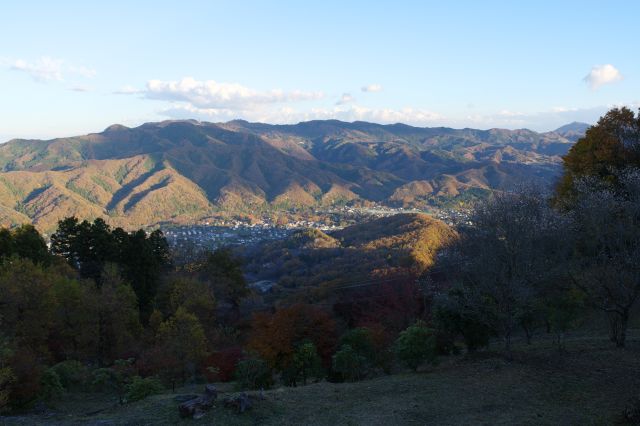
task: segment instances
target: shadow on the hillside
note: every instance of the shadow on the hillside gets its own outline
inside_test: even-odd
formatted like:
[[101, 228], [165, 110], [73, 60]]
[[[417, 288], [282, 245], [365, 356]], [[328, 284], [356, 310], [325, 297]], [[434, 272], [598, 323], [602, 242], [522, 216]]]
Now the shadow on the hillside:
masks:
[[132, 193], [132, 192], [137, 186], [141, 184], [154, 174], [163, 169], [163, 166], [157, 163], [151, 170], [143, 174], [138, 177], [122, 187], [115, 193], [110, 201], [105, 208], [109, 211], [113, 210], [119, 203]]

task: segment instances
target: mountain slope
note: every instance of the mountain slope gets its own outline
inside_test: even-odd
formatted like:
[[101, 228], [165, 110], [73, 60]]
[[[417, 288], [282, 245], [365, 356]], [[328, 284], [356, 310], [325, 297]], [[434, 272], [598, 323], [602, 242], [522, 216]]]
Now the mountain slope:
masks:
[[586, 123], [576, 122], [572, 122], [557, 129], [553, 132], [564, 137], [573, 142], [575, 142], [585, 134], [587, 129], [592, 126]]
[[400, 124], [384, 125], [362, 122], [346, 123], [335, 120], [303, 122], [296, 125], [272, 125], [239, 121], [215, 124], [188, 120], [147, 123], [135, 128], [113, 125], [99, 133], [49, 140], [14, 140], [0, 145], [0, 219], [8, 223], [22, 222], [27, 218], [48, 231], [60, 217], [71, 214], [83, 217], [107, 216], [112, 223], [128, 227], [154, 224], [163, 221], [191, 221], [221, 210], [236, 212], [257, 212], [267, 209], [284, 209], [350, 202], [376, 201], [396, 205], [420, 206], [452, 200], [464, 200], [490, 190], [506, 188], [520, 181], [551, 182], [559, 172], [560, 156], [567, 152], [573, 141], [558, 132], [575, 135], [579, 126], [542, 134], [527, 130], [420, 128]]
[[[276, 292], [285, 292], [290, 295], [299, 290], [324, 288], [325, 290], [344, 283], [385, 279], [391, 277], [417, 276], [435, 263], [437, 252], [456, 238], [456, 232], [446, 224], [425, 214], [398, 214], [347, 227], [330, 235], [314, 229], [299, 230], [284, 240], [265, 243], [248, 251], [245, 255], [247, 262], [246, 271], [256, 279], [265, 279], [277, 282]], [[322, 294], [316, 294], [316, 298], [323, 298]]]
[[156, 164], [146, 156], [136, 156], [128, 159], [116, 160], [89, 160], [80, 167], [51, 171], [13, 171], [0, 174], [0, 203], [3, 212], [11, 210], [21, 215], [11, 220], [9, 216], [5, 222], [18, 223], [29, 220], [44, 230], [51, 230], [60, 219], [72, 215], [89, 219], [97, 217], [110, 217], [112, 223], [128, 227], [147, 225], [197, 211], [198, 213], [209, 210], [211, 206], [201, 189], [170, 167]]

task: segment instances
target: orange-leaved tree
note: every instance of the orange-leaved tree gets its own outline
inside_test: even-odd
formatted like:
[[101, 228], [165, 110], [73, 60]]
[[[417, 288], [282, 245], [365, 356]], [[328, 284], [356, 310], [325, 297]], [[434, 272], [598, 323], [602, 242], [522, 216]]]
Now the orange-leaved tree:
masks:
[[609, 182], [615, 183], [616, 170], [628, 167], [640, 167], [640, 112], [636, 115], [627, 107], [612, 109], [599, 119], [598, 123], [587, 130], [585, 136], [580, 139], [563, 158], [564, 173], [557, 189], [559, 199], [570, 199], [574, 191], [574, 184], [576, 180], [585, 177], [597, 177]]
[[320, 308], [304, 304], [297, 304], [290, 307], [279, 309], [273, 314], [255, 314], [252, 323], [252, 330], [248, 345], [249, 351], [255, 352], [277, 370], [282, 371], [290, 367], [296, 350], [300, 345], [310, 342], [314, 344], [326, 367], [330, 364], [331, 356], [336, 344], [336, 329], [334, 320], [330, 315]]

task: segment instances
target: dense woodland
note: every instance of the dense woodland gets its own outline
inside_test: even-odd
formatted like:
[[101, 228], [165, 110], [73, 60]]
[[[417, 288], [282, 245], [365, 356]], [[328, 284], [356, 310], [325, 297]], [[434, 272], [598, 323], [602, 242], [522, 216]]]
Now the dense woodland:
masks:
[[[629, 323], [637, 309], [640, 287], [640, 116], [624, 108], [611, 110], [577, 142], [564, 158], [564, 174], [556, 189], [523, 186], [507, 192], [499, 192], [476, 205], [470, 224], [455, 231], [439, 228], [432, 236], [439, 247], [415, 247], [426, 240], [418, 238], [402, 253], [409, 266], [385, 281], [368, 281], [337, 296], [299, 300], [295, 303], [275, 302], [263, 309], [243, 310], [243, 302], [254, 296], [244, 280], [243, 268], [269, 263], [301, 262], [305, 276], [288, 275], [292, 287], [301, 278], [306, 286], [320, 286], [326, 279], [311, 276], [319, 273], [335, 279], [329, 270], [333, 256], [342, 274], [349, 274], [344, 259], [361, 275], [359, 259], [378, 258], [394, 244], [380, 246], [360, 244], [368, 230], [366, 223], [332, 236], [300, 234], [315, 245], [293, 255], [283, 243], [257, 259], [241, 257], [229, 250], [218, 250], [188, 264], [175, 265], [162, 233], [111, 229], [103, 220], [81, 221], [72, 217], [60, 221], [48, 247], [40, 233], [30, 225], [0, 231], [0, 411], [21, 410], [69, 391], [113, 393], [122, 404], [189, 382], [235, 381], [241, 389], [261, 389], [280, 383], [293, 387], [317, 380], [354, 381], [403, 369], [415, 370], [452, 353], [481, 351], [494, 341], [503, 343], [504, 356], [509, 360], [515, 335], [531, 339], [542, 333], [555, 336], [559, 351], [563, 350], [564, 338], [586, 318], [600, 313], [610, 332], [611, 345], [624, 349]], [[404, 265], [396, 258], [389, 267]], [[314, 272], [313, 263], [323, 265]]]

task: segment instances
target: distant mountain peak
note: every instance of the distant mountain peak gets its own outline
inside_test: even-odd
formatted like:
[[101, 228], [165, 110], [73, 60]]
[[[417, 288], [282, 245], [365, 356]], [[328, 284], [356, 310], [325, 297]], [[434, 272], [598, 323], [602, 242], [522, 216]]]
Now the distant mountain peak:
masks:
[[584, 136], [587, 130], [591, 125], [586, 123], [573, 121], [573, 122], [562, 126], [552, 132], [568, 139], [570, 142], [575, 142], [579, 139]]
[[130, 129], [126, 126], [119, 124], [114, 124], [109, 126], [103, 131], [106, 132], [113, 132], [129, 130]]
[[576, 121], [569, 123], [560, 127], [553, 131], [560, 134], [561, 134], [569, 132], [586, 132], [586, 131], [591, 125], [583, 122], [579, 122]]

